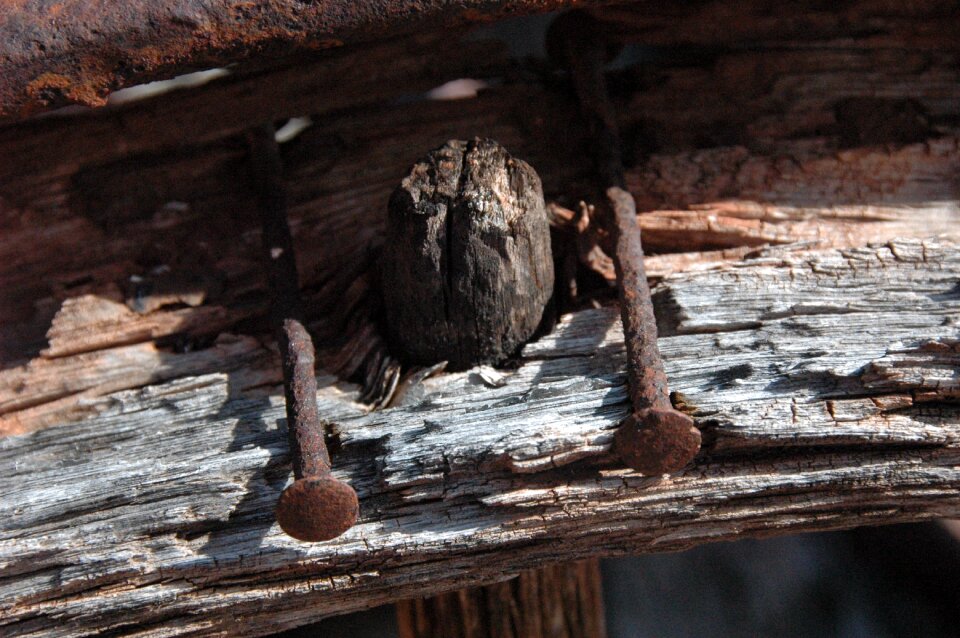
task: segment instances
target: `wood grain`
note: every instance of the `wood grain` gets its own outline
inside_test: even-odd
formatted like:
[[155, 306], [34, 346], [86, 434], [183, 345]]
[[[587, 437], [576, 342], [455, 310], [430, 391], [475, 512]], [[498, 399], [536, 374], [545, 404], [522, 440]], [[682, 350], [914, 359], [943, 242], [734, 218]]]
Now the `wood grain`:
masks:
[[710, 540], [960, 515], [960, 457], [956, 378], [960, 248], [935, 241], [903, 241], [877, 247], [826, 252], [769, 254], [731, 267], [670, 277], [656, 289], [666, 335], [659, 342], [677, 398], [712, 440], [688, 470], [674, 477], [641, 477], [607, 458], [612, 429], [628, 411], [620, 330], [614, 308], [567, 315], [554, 333], [525, 348], [523, 363], [500, 388], [490, 388], [472, 371], [425, 380], [421, 399], [397, 408], [369, 413], [353, 400], [357, 390], [328, 378], [319, 394], [321, 410], [337, 434], [335, 473], [354, 484], [361, 498], [361, 522], [337, 542], [303, 546], [282, 535], [272, 519], [272, 505], [290, 477], [279, 396], [230, 399], [231, 374], [190, 377], [112, 395], [100, 416], [76, 424], [1, 440], [2, 601], [3, 630], [10, 635], [76, 635], [77, 628], [143, 635], [210, 634], [256, 635], [404, 597], [498, 580], [548, 561], [627, 552], [676, 550]]
[[[715, 540], [959, 515], [957, 241], [960, 81], [955, 11], [931, 0], [897, 8], [871, 0], [826, 9], [814, 2], [793, 21], [759, 1], [653, 5], [642, 15], [659, 60], [611, 73], [634, 193], [646, 211], [639, 219], [650, 247], [664, 355], [678, 405], [692, 414], [707, 437], [703, 453], [680, 476], [647, 478], [625, 470], [607, 455], [612, 429], [627, 411], [617, 310], [604, 306], [567, 315], [553, 333], [530, 346], [499, 388], [477, 370], [437, 376], [410, 387], [397, 407], [373, 413], [347, 378], [364, 383], [386, 365], [374, 276], [389, 194], [417, 156], [451, 138], [491, 136], [537, 169], [555, 217], [554, 242], [605, 276], [601, 237], [576, 230], [578, 202], [594, 187], [571, 96], [548, 70], [504, 61], [499, 49], [441, 34], [370, 46], [368, 54], [225, 78], [205, 88], [83, 114], [61, 115], [0, 128], [0, 435], [0, 634], [259, 635], [379, 603], [503, 580], [529, 568], [591, 556], [675, 550]], [[321, 410], [330, 421], [337, 474], [359, 487], [362, 521], [341, 543], [305, 546], [281, 535], [271, 511], [290, 474], [275, 352], [266, 336], [264, 289], [239, 131], [268, 119], [311, 114], [315, 125], [282, 147], [299, 268], [321, 366]], [[495, 80], [475, 100], [427, 101], [420, 92], [455, 76]]]

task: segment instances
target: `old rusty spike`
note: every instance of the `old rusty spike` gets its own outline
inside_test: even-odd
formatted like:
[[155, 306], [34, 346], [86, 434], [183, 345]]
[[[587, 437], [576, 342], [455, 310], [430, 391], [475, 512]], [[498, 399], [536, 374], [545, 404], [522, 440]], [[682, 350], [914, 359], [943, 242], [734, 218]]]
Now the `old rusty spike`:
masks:
[[356, 522], [359, 507], [356, 493], [348, 484], [334, 477], [316, 402], [315, 351], [309, 334], [303, 325], [296, 266], [286, 210], [286, 195], [282, 179], [282, 167], [273, 125], [266, 125], [246, 133], [262, 225], [262, 239], [271, 293], [272, 317], [282, 361], [289, 439], [295, 481], [281, 493], [276, 513], [278, 523], [289, 536], [304, 541], [322, 541], [338, 537]]
[[627, 356], [627, 368], [633, 412], [621, 424], [615, 436], [615, 451], [628, 466], [648, 475], [676, 472], [687, 464], [699, 450], [702, 436], [690, 417], [674, 409], [670, 401], [668, 383], [657, 344], [657, 330], [653, 306], [645, 272], [640, 232], [637, 222], [635, 200], [626, 187], [615, 115], [607, 94], [603, 68], [610, 51], [599, 24], [585, 12], [573, 11], [555, 19], [548, 36], [552, 55], [567, 66], [592, 140], [595, 167], [604, 189], [608, 229], [615, 245], [614, 259]]

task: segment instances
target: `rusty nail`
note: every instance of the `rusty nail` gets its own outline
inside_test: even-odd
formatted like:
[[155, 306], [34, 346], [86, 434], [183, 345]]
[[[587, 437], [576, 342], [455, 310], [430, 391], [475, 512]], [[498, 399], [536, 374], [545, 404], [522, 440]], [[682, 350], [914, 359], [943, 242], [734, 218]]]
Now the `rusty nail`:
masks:
[[676, 472], [692, 460], [700, 448], [701, 436], [691, 417], [674, 409], [669, 398], [668, 382], [658, 347], [655, 315], [645, 272], [640, 230], [637, 223], [635, 200], [626, 187], [615, 115], [607, 94], [603, 68], [608, 52], [600, 27], [588, 14], [574, 11], [560, 16], [551, 27], [552, 50], [560, 53], [562, 61], [568, 66], [576, 93], [593, 142], [594, 161], [598, 175], [605, 187], [604, 199], [608, 209], [607, 223], [615, 248], [614, 259], [627, 356], [627, 368], [633, 412], [620, 425], [615, 436], [614, 450], [628, 466], [648, 475]]
[[614, 218], [611, 231], [616, 247], [614, 258], [627, 353], [627, 367], [633, 412], [619, 427], [615, 439], [617, 453], [628, 466], [649, 475], [676, 472], [687, 464], [700, 449], [701, 436], [691, 417], [674, 409], [669, 398], [668, 382], [657, 344], [657, 330], [653, 307], [644, 267], [640, 232], [636, 219], [635, 202], [629, 192], [618, 186], [610, 186], [605, 193]]
[[282, 361], [289, 439], [295, 481], [281, 493], [276, 512], [277, 520], [284, 532], [298, 540], [314, 542], [335, 538], [351, 527], [357, 519], [359, 507], [355, 491], [346, 483], [334, 477], [316, 402], [315, 353], [311, 337], [303, 325], [296, 265], [287, 217], [286, 194], [282, 179], [282, 167], [273, 125], [265, 125], [247, 132], [247, 138], [253, 172], [253, 184], [261, 217], [263, 247], [267, 264], [268, 282], [272, 294], [271, 312]]

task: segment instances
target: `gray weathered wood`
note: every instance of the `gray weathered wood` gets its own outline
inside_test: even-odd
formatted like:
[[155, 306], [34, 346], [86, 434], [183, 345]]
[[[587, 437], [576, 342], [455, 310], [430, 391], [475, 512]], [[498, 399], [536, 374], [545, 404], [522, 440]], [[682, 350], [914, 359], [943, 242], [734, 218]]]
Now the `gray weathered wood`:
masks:
[[724, 268], [669, 277], [655, 290], [663, 333], [660, 344], [672, 385], [707, 436], [704, 450], [688, 470], [673, 477], [644, 477], [623, 468], [607, 455], [613, 428], [627, 411], [622, 342], [616, 309], [605, 308], [568, 315], [552, 334], [525, 348], [521, 366], [492, 388], [474, 370], [431, 378], [400, 407], [369, 413], [354, 401], [357, 389], [321, 378], [320, 407], [340, 439], [334, 472], [351, 481], [361, 497], [361, 521], [339, 540], [306, 546], [281, 534], [271, 509], [290, 476], [279, 392], [264, 398], [231, 398], [232, 372], [184, 378], [104, 397], [100, 417], [0, 440], [0, 633], [7, 635], [79, 635], [97, 630], [134, 635], [258, 635], [378, 603], [501, 579], [544, 562], [627, 552], [676, 550], [711, 540], [960, 515], [960, 410], [957, 405], [960, 247], [947, 241], [906, 240], [868, 248], [806, 253], [773, 250]]

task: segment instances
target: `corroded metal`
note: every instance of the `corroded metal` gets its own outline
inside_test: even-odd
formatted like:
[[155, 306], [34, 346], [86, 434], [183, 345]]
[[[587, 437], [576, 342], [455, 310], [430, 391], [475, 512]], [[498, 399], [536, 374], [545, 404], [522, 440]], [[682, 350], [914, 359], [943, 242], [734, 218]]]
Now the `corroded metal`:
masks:
[[697, 454], [702, 437], [690, 417], [674, 409], [670, 400], [668, 382], [657, 344], [657, 326], [644, 266], [640, 232], [636, 219], [635, 203], [632, 195], [620, 186], [611, 186], [605, 192], [613, 217], [610, 232], [616, 247], [614, 258], [627, 356], [627, 368], [633, 412], [620, 426], [616, 435], [616, 452], [627, 465], [645, 474], [652, 475], [679, 471]]
[[574, 3], [570, 0], [341, 0], [318, 2], [299, 0], [268, 0], [261, 2], [219, 0], [0, 0], [0, 117], [26, 114], [70, 103], [101, 105], [109, 91], [133, 83], [173, 76], [179, 72], [219, 66], [246, 58], [279, 56], [297, 50], [315, 50], [428, 28], [490, 21], [510, 15], [548, 11]]
[[262, 222], [262, 240], [272, 298], [271, 307], [282, 362], [289, 441], [295, 480], [281, 495], [276, 512], [278, 523], [288, 535], [303, 541], [320, 541], [335, 538], [351, 527], [357, 519], [359, 506], [356, 494], [350, 486], [332, 476], [330, 460], [316, 403], [315, 352], [311, 338], [303, 325], [297, 271], [287, 217], [286, 193], [283, 186], [281, 164], [273, 127], [267, 125], [248, 133], [253, 180]]
[[560, 16], [551, 27], [549, 37], [551, 56], [568, 66], [584, 119], [590, 131], [597, 174], [604, 187], [603, 195], [607, 210], [605, 221], [615, 246], [614, 257], [627, 358], [627, 368], [633, 412], [619, 427], [615, 439], [615, 450], [627, 465], [645, 474], [652, 475], [678, 471], [695, 456], [700, 447], [701, 435], [690, 417], [674, 409], [670, 400], [668, 382], [657, 344], [657, 329], [653, 306], [644, 266], [640, 229], [637, 223], [635, 200], [626, 188], [615, 115], [606, 90], [603, 67], [611, 52], [601, 26], [587, 14], [577, 11]]

